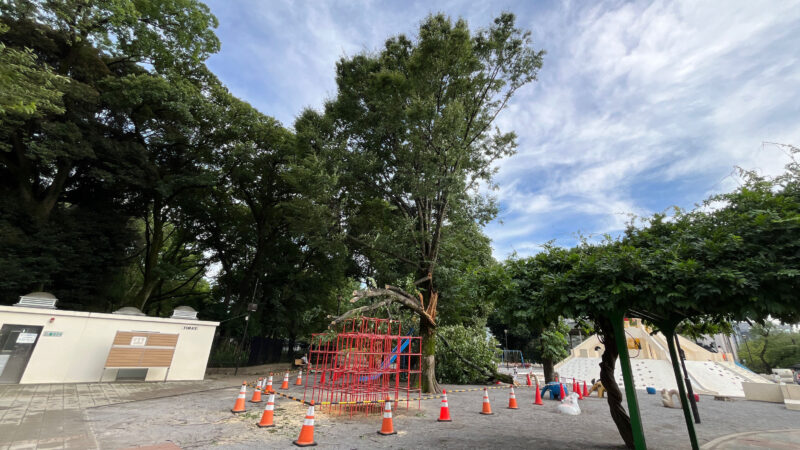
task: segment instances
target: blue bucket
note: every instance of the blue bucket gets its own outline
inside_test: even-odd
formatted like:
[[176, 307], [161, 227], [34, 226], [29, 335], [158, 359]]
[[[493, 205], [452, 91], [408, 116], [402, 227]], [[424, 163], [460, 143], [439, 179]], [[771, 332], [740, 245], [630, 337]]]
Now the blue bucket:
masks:
[[656, 394], [656, 389], [653, 387], [646, 387], [646, 390], [648, 394], [652, 395]]

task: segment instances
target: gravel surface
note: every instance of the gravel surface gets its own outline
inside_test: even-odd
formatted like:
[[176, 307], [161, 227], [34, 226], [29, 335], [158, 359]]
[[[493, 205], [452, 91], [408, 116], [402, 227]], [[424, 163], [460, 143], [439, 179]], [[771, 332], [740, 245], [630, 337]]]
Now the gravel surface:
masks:
[[[453, 423], [438, 423], [440, 400], [423, 400], [421, 409], [401, 407], [394, 415], [394, 425], [397, 435], [381, 436], [376, 433], [381, 423], [380, 415], [362, 416], [335, 415], [316, 408], [315, 440], [320, 447], [350, 449], [367, 448], [489, 448], [501, 445], [505, 448], [622, 448], [622, 442], [611, 420], [605, 399], [591, 398], [580, 402], [582, 415], [566, 416], [557, 412], [557, 402], [546, 400], [544, 406], [532, 406], [533, 390], [523, 387], [516, 390], [520, 410], [507, 410], [507, 389], [489, 390], [494, 416], [480, 415], [482, 391], [448, 394]], [[298, 436], [307, 406], [276, 396], [275, 428], [260, 429], [255, 425], [260, 419], [264, 404], [249, 404], [247, 413], [236, 415], [229, 413], [239, 389], [233, 388], [87, 409], [87, 417], [101, 449], [113, 449], [172, 442], [184, 448], [296, 448], [291, 444]], [[746, 431], [792, 429], [800, 428], [800, 412], [786, 410], [782, 404], [743, 401], [715, 401], [711, 396], [701, 396], [699, 407], [702, 423], [696, 427], [701, 445], [723, 435]], [[648, 448], [689, 448], [689, 441], [681, 410], [661, 407], [660, 395], [648, 395], [643, 390], [638, 395]], [[302, 388], [292, 387], [292, 395], [302, 394]], [[454, 389], [478, 388], [459, 386]]]

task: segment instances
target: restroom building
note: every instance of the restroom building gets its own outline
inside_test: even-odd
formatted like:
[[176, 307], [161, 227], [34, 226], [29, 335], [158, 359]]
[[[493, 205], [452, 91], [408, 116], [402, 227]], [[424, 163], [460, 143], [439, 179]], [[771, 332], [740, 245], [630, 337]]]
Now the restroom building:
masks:
[[216, 328], [219, 322], [197, 320], [197, 312], [189, 307], [177, 307], [170, 318], [150, 317], [135, 308], [127, 307], [110, 314], [62, 310], [56, 308], [57, 299], [50, 293], [36, 292], [21, 297], [17, 304], [10, 306], [0, 306], [0, 384], [73, 383], [127, 381], [133, 380], [154, 381], [203, 380]]

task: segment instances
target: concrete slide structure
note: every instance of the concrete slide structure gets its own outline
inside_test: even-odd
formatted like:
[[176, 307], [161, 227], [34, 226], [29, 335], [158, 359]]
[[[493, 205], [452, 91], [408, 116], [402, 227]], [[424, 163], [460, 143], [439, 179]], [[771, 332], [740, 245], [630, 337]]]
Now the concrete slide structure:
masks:
[[[694, 390], [698, 393], [731, 397], [745, 397], [742, 382], [757, 383], [771, 383], [763, 377], [738, 366], [726, 355], [710, 352], [684, 337], [679, 337], [679, 342], [686, 356], [686, 367]], [[635, 385], [639, 389], [651, 387], [658, 389], [676, 389], [677, 386], [665, 337], [660, 333], [651, 335], [646, 327], [637, 319], [629, 319], [625, 328]], [[599, 365], [604, 346], [594, 334], [572, 350], [571, 356], [556, 365], [556, 370], [561, 377], [569, 381], [573, 378], [589, 382], [593, 379], [599, 379], [600, 373]], [[615, 375], [617, 383], [622, 386], [622, 376], [619, 361], [617, 361]]]

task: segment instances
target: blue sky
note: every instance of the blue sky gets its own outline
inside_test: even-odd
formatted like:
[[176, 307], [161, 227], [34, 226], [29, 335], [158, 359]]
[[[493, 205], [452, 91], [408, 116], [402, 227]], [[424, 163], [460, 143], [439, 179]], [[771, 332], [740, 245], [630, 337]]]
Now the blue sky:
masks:
[[494, 256], [501, 259], [515, 251], [522, 256], [534, 253], [548, 240], [567, 246], [575, 243], [577, 233], [590, 236], [619, 233], [631, 215], [644, 216], [676, 206], [689, 208], [713, 193], [734, 189], [738, 181], [732, 174], [735, 165], [775, 175], [789, 159], [781, 148], [765, 142], [800, 144], [800, 1], [651, 2], [459, 1], [430, 2], [380, 1], [218, 1], [208, 3], [220, 22], [221, 52], [209, 58], [208, 64], [233, 93], [290, 128], [296, 115], [305, 107], [320, 108], [325, 99], [335, 96], [334, 66], [339, 58], [379, 49], [387, 37], [401, 33], [413, 36], [421, 20], [433, 11], [467, 19], [472, 28], [486, 27], [502, 10], [516, 13], [519, 26], [532, 31], [535, 48], [548, 51], [538, 81], [521, 89], [497, 122], [502, 130], [515, 130], [519, 137], [518, 154], [499, 163], [495, 195], [501, 204], [500, 216], [485, 229], [493, 241]]

